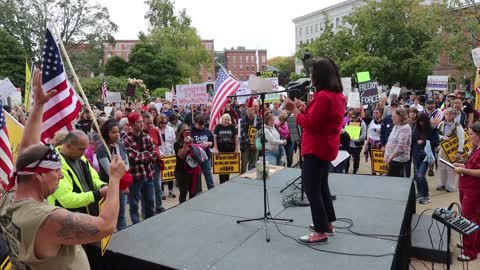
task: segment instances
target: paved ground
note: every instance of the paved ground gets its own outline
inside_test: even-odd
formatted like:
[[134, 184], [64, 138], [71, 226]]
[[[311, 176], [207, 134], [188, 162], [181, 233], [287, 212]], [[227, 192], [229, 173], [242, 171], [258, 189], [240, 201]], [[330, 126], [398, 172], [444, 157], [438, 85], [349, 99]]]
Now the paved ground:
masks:
[[[435, 190], [438, 184], [438, 181], [435, 176], [426, 178], [429, 184], [432, 202], [428, 204], [424, 205], [417, 203], [417, 213], [421, 213], [424, 209], [432, 208], [447, 207], [450, 203], [459, 201], [457, 192], [448, 193]], [[454, 246], [459, 242], [458, 233], [452, 232], [452, 245], [451, 249], [453, 252], [453, 264], [451, 267], [452, 270], [459, 270], [467, 269], [467, 265], [460, 262], [456, 260], [460, 250]], [[432, 263], [415, 260], [412, 260], [412, 263], [410, 267], [411, 270], [428, 269], [432, 270], [435, 269], [446, 269], [446, 266], [441, 264], [435, 264], [432, 268]], [[170, 208], [178, 204], [178, 191], [175, 187], [175, 191], [177, 198], [168, 198], [162, 202], [166, 209]], [[370, 174], [370, 163], [366, 163], [362, 158], [358, 174]], [[468, 269], [475, 270], [480, 269], [480, 258], [468, 264]], [[214, 175], [215, 186], [219, 184], [218, 176]], [[203, 191], [207, 190], [205, 185], [205, 181], [203, 181]], [[166, 186], [164, 190], [168, 190]], [[127, 217], [128, 216], [128, 209], [127, 212]]]

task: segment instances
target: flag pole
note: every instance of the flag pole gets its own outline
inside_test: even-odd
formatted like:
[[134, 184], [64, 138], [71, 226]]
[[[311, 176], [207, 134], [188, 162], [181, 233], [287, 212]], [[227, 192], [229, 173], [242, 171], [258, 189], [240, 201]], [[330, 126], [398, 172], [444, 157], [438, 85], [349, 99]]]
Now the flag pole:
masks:
[[[90, 114], [94, 116], [95, 115], [92, 110], [88, 100], [80, 83], [80, 82], [72, 65], [60, 35], [55, 25], [56, 24], [52, 24], [53, 29], [58, 39], [58, 42], [60, 45], [61, 50], [67, 63], [69, 68], [71, 71], [74, 78], [74, 81], [77, 86]], [[110, 150], [104, 138], [102, 137], [98, 123], [95, 117], [92, 118], [93, 122], [93, 123], [96, 128], [101, 141], [107, 151], [108, 156], [112, 161], [112, 157], [110, 151]]]

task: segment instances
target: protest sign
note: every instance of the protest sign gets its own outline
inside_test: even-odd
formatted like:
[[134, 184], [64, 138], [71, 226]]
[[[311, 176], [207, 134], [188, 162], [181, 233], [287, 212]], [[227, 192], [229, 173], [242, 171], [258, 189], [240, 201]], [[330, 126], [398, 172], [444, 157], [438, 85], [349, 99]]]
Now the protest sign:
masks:
[[107, 116], [110, 116], [113, 109], [113, 107], [105, 106], [104, 108], [104, 112], [105, 112]]
[[198, 105], [207, 103], [208, 97], [207, 89], [205, 84], [191, 84], [187, 85], [176, 85], [176, 95], [177, 105]]
[[427, 85], [426, 89], [432, 91], [441, 91], [448, 90], [448, 76], [437, 76], [430, 75], [427, 79]]
[[378, 149], [372, 149], [371, 152], [371, 165], [372, 173], [377, 173], [384, 174], [388, 172], [388, 166], [385, 164], [384, 159], [384, 152]]
[[352, 93], [351, 78], [351, 77], [343, 77], [345, 78], [341, 78], [341, 81], [343, 89], [343, 93], [346, 98], [351, 91]]
[[[8, 104], [8, 102], [7, 98], [14, 95], [17, 91], [16, 87], [14, 86], [8, 78], [3, 79], [5, 80], [0, 80], [0, 96], [4, 105]], [[22, 101], [18, 102], [21, 103], [21, 102]]]
[[357, 75], [358, 83], [360, 83], [367, 82], [371, 80], [369, 71], [364, 71], [366, 72], [358, 72]]
[[20, 143], [22, 139], [23, 135], [24, 128], [23, 125], [18, 122], [12, 115], [8, 113], [4, 110], [4, 114], [9, 137], [10, 144], [12, 153], [13, 161], [16, 162], [16, 158], [18, 153]]
[[176, 158], [176, 157], [177, 156], [167, 156], [169, 157], [164, 157], [160, 159], [164, 162], [164, 169], [162, 172], [162, 182], [167, 182], [174, 181], [175, 179]]
[[368, 81], [359, 84], [360, 102], [363, 105], [369, 105], [378, 103], [379, 99], [378, 91], [377, 86], [377, 82], [375, 81]]
[[347, 107], [350, 108], [361, 108], [360, 100], [360, 96], [358, 92], [351, 92], [348, 94], [348, 98]]
[[[458, 152], [459, 143], [458, 138], [456, 135], [451, 137], [449, 138], [451, 139], [443, 141], [440, 145], [444, 152], [447, 156], [449, 162], [453, 163], [457, 161], [456, 156]], [[469, 137], [468, 130], [465, 130], [465, 139], [463, 151], [462, 156], [462, 158], [466, 158], [470, 152], [473, 148], [473, 146], [471, 142]]]
[[348, 134], [352, 140], [358, 140], [360, 138], [361, 128], [360, 126], [348, 125], [345, 128], [345, 130]]
[[172, 102], [173, 101], [173, 97], [172, 92], [168, 91], [166, 91], [165, 94], [165, 100], [170, 101], [168, 102]]
[[477, 68], [480, 67], [480, 48], [476, 48], [472, 50], [472, 57], [474, 64]]
[[213, 174], [226, 174], [239, 173], [240, 171], [240, 153], [213, 153], [212, 157], [213, 163]]
[[[245, 81], [240, 83], [240, 87], [237, 91], [236, 95], [250, 95], [251, 93], [251, 92], [247, 85], [248, 85], [248, 81]], [[240, 106], [240, 104], [245, 104], [247, 101], [249, 97], [250, 96], [240, 96], [238, 97], [237, 98], [237, 102]]]
[[109, 103], [120, 103], [122, 102], [121, 93], [119, 92], [113, 92], [107, 91], [106, 96], [106, 102]]

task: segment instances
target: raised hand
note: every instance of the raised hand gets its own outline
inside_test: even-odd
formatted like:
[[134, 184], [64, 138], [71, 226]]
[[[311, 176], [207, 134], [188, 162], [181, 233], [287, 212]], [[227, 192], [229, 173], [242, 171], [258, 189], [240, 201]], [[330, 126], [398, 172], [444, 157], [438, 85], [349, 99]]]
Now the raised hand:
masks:
[[36, 69], [34, 73], [33, 82], [34, 103], [43, 105], [43, 104], [47, 103], [50, 98], [54, 96], [57, 92], [56, 90], [53, 90], [48, 93], [45, 93], [42, 82], [42, 75], [39, 69]]

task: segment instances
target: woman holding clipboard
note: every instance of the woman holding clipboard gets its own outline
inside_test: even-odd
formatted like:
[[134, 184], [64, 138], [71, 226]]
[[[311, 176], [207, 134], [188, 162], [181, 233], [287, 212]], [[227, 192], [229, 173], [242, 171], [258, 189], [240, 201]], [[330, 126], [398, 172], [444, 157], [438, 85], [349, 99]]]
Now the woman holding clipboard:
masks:
[[[457, 163], [453, 164], [455, 172], [460, 175], [459, 180], [459, 191], [460, 201], [462, 209], [461, 214], [464, 217], [477, 224], [480, 224], [480, 150], [478, 146], [480, 145], [480, 122], [477, 121], [470, 126], [469, 130], [470, 140], [475, 148], [469, 156], [466, 164]], [[480, 231], [476, 231], [468, 235], [465, 235], [463, 239], [463, 245], [464, 253], [456, 258], [460, 261], [470, 261], [476, 259], [477, 255], [480, 251]]]

